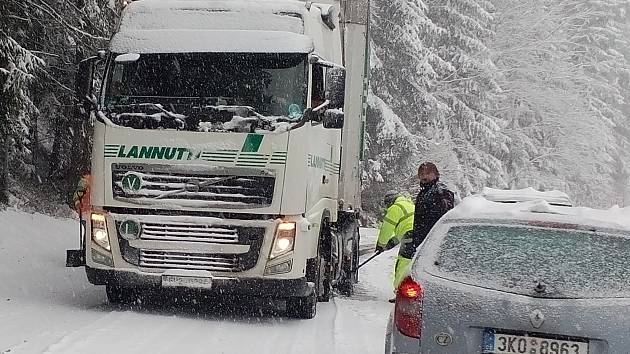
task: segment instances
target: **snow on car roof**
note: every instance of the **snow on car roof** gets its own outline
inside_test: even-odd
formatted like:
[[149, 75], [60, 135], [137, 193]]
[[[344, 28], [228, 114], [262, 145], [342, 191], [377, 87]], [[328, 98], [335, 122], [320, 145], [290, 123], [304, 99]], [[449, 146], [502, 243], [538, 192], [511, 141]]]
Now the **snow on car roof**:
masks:
[[549, 191], [538, 191], [530, 187], [516, 190], [505, 190], [486, 187], [483, 190], [481, 194], [486, 199], [497, 202], [520, 202], [536, 200], [544, 200], [553, 205], [572, 206], [572, 202], [567, 194], [563, 192], [555, 190]]
[[231, 30], [245, 30], [284, 31], [296, 33], [304, 33], [304, 27], [302, 15], [306, 9], [304, 3], [285, 1], [234, 1], [162, 0], [141, 0], [132, 3], [126, 8], [123, 14], [120, 27], [122, 31], [134, 30], [165, 29]]
[[512, 203], [495, 202], [487, 199], [482, 195], [474, 195], [465, 198], [453, 209], [445, 215], [445, 219], [450, 220], [462, 219], [466, 220], [475, 219], [481, 219], [543, 221], [578, 224], [604, 228], [630, 230], [630, 207], [620, 208], [616, 206], [606, 210], [580, 207], [555, 206], [544, 200], [536, 200]]
[[267, 31], [219, 30], [138, 30], [136, 31], [125, 31], [117, 33], [113, 36], [110, 46], [111, 51], [115, 53], [179, 53], [186, 52], [190, 53], [209, 52], [260, 53], [310, 53], [314, 47], [312, 40], [305, 35], [287, 32]]

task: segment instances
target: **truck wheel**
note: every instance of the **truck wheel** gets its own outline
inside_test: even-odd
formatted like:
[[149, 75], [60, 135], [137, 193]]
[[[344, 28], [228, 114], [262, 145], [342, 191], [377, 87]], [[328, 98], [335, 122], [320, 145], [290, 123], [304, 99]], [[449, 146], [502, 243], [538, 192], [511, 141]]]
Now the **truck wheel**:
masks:
[[315, 287], [315, 293], [319, 302], [329, 302], [332, 297], [332, 280], [333, 276], [331, 260], [331, 257], [332, 248], [330, 236], [330, 229], [328, 219], [324, 219], [322, 222], [318, 246], [318, 257], [316, 258], [314, 279]]
[[108, 302], [111, 304], [120, 304], [129, 303], [133, 301], [134, 294], [131, 290], [120, 286], [112, 285], [106, 285], [106, 291]]
[[358, 270], [354, 269], [358, 266], [358, 249], [359, 241], [358, 228], [352, 228], [352, 238], [348, 239], [348, 245], [344, 248], [351, 251], [349, 254], [344, 254], [343, 271], [342, 269], [343, 275], [337, 287], [338, 291], [343, 295], [350, 296], [354, 293], [354, 284], [358, 282]]
[[318, 261], [318, 277], [316, 285], [317, 299], [320, 302], [329, 302], [332, 297], [331, 269], [329, 264], [321, 254], [317, 259]]
[[352, 274], [352, 270], [355, 266], [352, 262], [348, 262], [348, 264], [344, 266], [344, 273], [343, 277], [337, 286], [338, 292], [345, 296], [349, 296], [353, 295], [354, 291], [354, 284]]
[[288, 298], [286, 301], [286, 312], [288, 317], [302, 319], [310, 319], [314, 318], [316, 314], [317, 300], [315, 293], [313, 293], [305, 297]]

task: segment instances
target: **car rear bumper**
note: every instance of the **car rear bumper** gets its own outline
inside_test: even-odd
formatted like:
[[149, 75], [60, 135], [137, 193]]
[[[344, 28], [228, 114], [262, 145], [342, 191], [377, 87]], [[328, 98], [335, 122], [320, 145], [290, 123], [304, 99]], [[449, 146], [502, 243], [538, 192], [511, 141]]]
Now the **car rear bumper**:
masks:
[[[310, 295], [314, 290], [312, 284], [309, 284], [304, 277], [295, 279], [275, 279], [253, 278], [232, 278], [218, 277], [212, 279], [212, 288], [202, 290], [205, 292], [215, 293], [221, 295], [236, 295], [275, 298], [302, 297]], [[146, 274], [127, 271], [113, 270], [105, 270], [86, 267], [86, 274], [90, 283], [97, 285], [110, 285], [135, 288], [160, 288], [162, 285], [162, 279], [161, 274]]]

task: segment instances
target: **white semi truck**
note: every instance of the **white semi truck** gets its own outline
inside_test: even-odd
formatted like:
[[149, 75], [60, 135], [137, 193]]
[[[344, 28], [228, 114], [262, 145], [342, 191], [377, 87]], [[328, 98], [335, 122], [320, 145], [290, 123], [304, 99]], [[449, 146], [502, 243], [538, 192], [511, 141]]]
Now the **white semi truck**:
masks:
[[368, 0], [331, 1], [327, 3], [295, 1], [233, 0], [137, 0], [124, 8], [118, 27], [106, 51], [80, 62], [77, 82], [78, 112], [94, 122], [91, 174], [91, 210], [82, 216], [86, 222], [80, 249], [67, 251], [67, 266], [84, 266], [90, 283], [105, 286], [110, 302], [120, 302], [147, 288], [187, 288], [219, 295], [227, 294], [286, 299], [287, 315], [304, 319], [315, 317], [317, 301], [329, 301], [333, 287], [348, 295], [359, 278], [355, 269], [358, 260], [360, 197], [360, 167], [367, 86], [368, 34]]

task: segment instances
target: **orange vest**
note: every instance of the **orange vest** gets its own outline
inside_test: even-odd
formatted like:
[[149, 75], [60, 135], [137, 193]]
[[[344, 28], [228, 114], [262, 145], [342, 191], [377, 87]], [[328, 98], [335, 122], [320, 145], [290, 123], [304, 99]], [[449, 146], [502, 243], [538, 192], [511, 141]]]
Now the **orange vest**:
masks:
[[91, 181], [91, 174], [84, 174], [81, 178], [78, 183], [77, 188], [73, 196], [74, 205], [77, 212], [81, 214], [85, 213], [89, 213], [91, 209], [90, 191]]

